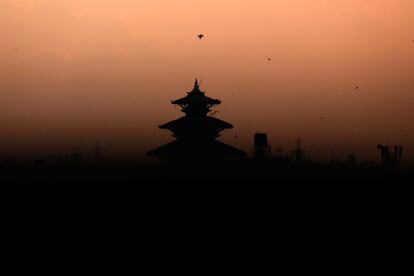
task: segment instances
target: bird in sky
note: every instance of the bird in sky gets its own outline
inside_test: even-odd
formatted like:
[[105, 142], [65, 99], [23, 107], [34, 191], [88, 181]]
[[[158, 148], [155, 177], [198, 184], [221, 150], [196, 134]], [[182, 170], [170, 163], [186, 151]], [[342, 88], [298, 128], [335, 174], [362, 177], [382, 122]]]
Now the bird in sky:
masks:
[[323, 120], [325, 118], [321, 117], [320, 116], [320, 120]]
[[268, 61], [271, 61], [271, 58], [267, 58]]
[[361, 87], [357, 86], [355, 88], [356, 90], [360, 90], [358, 89]]
[[199, 34], [197, 37], [201, 40], [202, 39], [205, 37], [203, 34]]

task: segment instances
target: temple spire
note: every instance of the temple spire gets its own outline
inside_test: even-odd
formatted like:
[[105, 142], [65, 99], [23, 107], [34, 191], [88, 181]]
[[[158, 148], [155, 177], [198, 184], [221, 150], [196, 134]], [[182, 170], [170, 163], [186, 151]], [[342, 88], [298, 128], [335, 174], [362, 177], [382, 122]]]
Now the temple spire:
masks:
[[199, 87], [198, 78], [196, 78], [194, 86], [194, 90], [199, 90]]

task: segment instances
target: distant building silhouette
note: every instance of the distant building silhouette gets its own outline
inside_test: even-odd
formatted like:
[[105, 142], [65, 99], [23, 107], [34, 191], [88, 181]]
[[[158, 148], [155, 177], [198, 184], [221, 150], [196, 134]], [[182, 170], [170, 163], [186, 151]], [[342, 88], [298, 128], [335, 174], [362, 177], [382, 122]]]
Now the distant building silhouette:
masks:
[[383, 166], [386, 168], [393, 168], [399, 165], [399, 164], [401, 160], [403, 151], [403, 147], [400, 145], [395, 145], [393, 151], [389, 149], [390, 148], [386, 145], [378, 144], [377, 147], [381, 154], [381, 158]]
[[72, 152], [69, 157], [70, 157], [70, 161], [74, 163], [75, 164], [77, 164], [81, 162], [83, 158], [79, 145], [78, 147], [77, 145], [73, 147]]
[[347, 165], [352, 167], [356, 167], [357, 165], [357, 159], [355, 155], [353, 154], [351, 154], [347, 156], [346, 161]]
[[271, 148], [269, 144], [268, 145], [267, 134], [265, 133], [256, 133], [254, 137], [254, 158], [258, 160], [262, 160], [271, 158]]
[[214, 106], [222, 104], [220, 100], [207, 97], [200, 89], [197, 78], [193, 89], [186, 97], [173, 101], [172, 104], [180, 106], [185, 116], [178, 119], [159, 126], [160, 129], [166, 129], [172, 132], [176, 140], [147, 153], [147, 155], [165, 159], [183, 159], [191, 160], [195, 159], [204, 160], [218, 160], [239, 158], [243, 158], [246, 154], [245, 152], [216, 140], [220, 135], [223, 130], [234, 128], [231, 124], [216, 118], [208, 115]]

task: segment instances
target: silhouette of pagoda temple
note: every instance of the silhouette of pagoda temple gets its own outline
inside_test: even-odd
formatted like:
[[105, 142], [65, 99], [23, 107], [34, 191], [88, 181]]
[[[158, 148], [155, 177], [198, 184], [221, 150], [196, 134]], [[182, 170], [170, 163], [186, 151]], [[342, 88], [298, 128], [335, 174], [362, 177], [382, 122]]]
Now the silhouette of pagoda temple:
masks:
[[162, 159], [201, 160], [215, 160], [238, 159], [247, 156], [245, 152], [224, 143], [217, 141], [216, 138], [220, 137], [220, 132], [226, 129], [232, 129], [233, 125], [209, 115], [213, 107], [221, 104], [220, 100], [207, 97], [200, 89], [197, 78], [194, 87], [192, 91], [187, 93], [186, 97], [172, 101], [172, 104], [180, 106], [185, 116], [178, 119], [159, 126], [160, 129], [166, 129], [172, 132], [176, 140], [151, 151], [146, 154], [149, 156], [154, 156]]

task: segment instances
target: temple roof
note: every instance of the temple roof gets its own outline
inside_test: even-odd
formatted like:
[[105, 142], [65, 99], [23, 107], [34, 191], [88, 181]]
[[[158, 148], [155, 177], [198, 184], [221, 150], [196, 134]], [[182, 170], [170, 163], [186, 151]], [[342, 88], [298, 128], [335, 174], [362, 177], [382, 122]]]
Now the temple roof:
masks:
[[205, 93], [201, 91], [198, 82], [198, 80], [196, 79], [194, 87], [192, 91], [187, 93], [188, 95], [184, 97], [171, 102], [174, 104], [181, 105], [196, 104], [217, 105], [221, 104], [221, 101], [217, 99], [213, 99], [209, 97], [205, 96]]
[[148, 156], [154, 156], [162, 158], [177, 160], [190, 160], [195, 159], [199, 161], [206, 160], [210, 161], [217, 158], [222, 160], [230, 158], [241, 158], [247, 155], [246, 153], [234, 147], [220, 142], [214, 139], [220, 136], [219, 133], [224, 130], [234, 128], [231, 124], [216, 118], [208, 115], [213, 105], [221, 104], [220, 100], [207, 97], [200, 89], [197, 78], [193, 90], [185, 97], [171, 102], [174, 104], [180, 105], [186, 116], [180, 118], [159, 126], [162, 129], [167, 129], [173, 132], [174, 136], [177, 140], [153, 150], [147, 153]]
[[149, 156], [162, 157], [183, 158], [191, 156], [195, 157], [197, 156], [203, 158], [210, 156], [215, 158], [220, 156], [225, 158], [232, 157], [243, 158], [241, 157], [247, 156], [245, 152], [226, 144], [215, 140], [211, 143], [202, 145], [204, 147], [198, 147], [192, 144], [181, 143], [178, 141], [174, 141], [151, 151], [146, 154]]
[[[202, 126], [204, 126], [211, 127], [219, 129], [232, 129], [233, 127], [232, 125], [222, 120], [212, 117], [207, 117], [201, 122]], [[186, 117], [182, 117], [178, 119], [159, 126], [159, 128], [164, 129], [170, 129], [186, 127], [192, 124], [193, 122], [190, 118]], [[200, 121], [196, 123], [200, 124]]]

